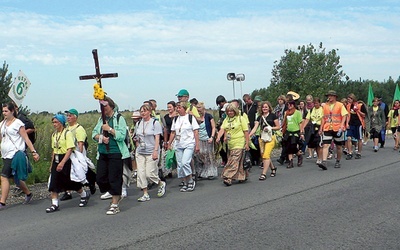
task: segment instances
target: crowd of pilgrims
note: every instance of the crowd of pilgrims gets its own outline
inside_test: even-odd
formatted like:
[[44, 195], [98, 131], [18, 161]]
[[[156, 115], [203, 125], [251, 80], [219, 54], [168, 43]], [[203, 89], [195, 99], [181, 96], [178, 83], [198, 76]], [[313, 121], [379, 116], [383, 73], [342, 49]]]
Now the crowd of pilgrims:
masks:
[[[235, 99], [228, 102], [222, 94], [216, 97], [218, 115], [207, 112], [205, 104], [194, 98], [190, 99], [188, 90], [182, 89], [176, 94], [178, 100], [167, 102], [167, 113], [162, 116], [158, 112], [156, 100], [144, 101], [139, 110], [133, 112], [131, 117], [133, 125], [129, 128], [125, 119], [119, 114], [117, 105], [109, 96], [99, 102], [105, 115], [100, 117], [89, 138], [85, 130], [78, 122], [79, 112], [75, 109], [66, 110], [64, 114], [56, 114], [51, 119], [54, 129], [51, 140], [52, 154], [48, 189], [51, 194], [51, 205], [46, 209], [46, 213], [52, 213], [60, 210], [60, 201], [72, 199], [72, 191], [76, 191], [80, 197], [79, 207], [86, 207], [92, 194], [96, 193], [96, 185], [102, 194], [99, 198], [112, 200], [106, 215], [113, 215], [120, 212], [119, 202], [128, 195], [127, 190], [133, 180], [141, 191], [138, 202], [145, 202], [150, 200], [149, 190], [157, 186], [157, 197], [163, 197], [166, 191], [167, 179], [176, 177], [180, 179], [179, 192], [194, 192], [197, 180], [204, 179], [210, 180], [220, 178], [225, 186], [247, 181], [252, 165], [261, 167], [260, 181], [277, 175], [277, 167], [270, 157], [274, 149], [281, 152], [276, 162], [289, 168], [303, 166], [303, 157], [310, 159], [315, 158], [315, 164], [323, 170], [328, 170], [328, 160], [333, 158], [336, 149], [334, 168], [340, 168], [342, 155], [348, 160], [361, 158], [363, 146], [370, 137], [373, 142], [373, 151], [376, 152], [385, 145], [386, 128], [390, 128], [394, 134], [395, 150], [399, 147], [397, 134], [400, 102], [396, 99], [391, 109], [378, 98], [374, 98], [372, 106], [368, 106], [351, 94], [339, 101], [335, 91], [328, 91], [323, 100], [308, 94], [303, 101], [296, 92], [290, 91], [285, 95], [277, 96], [275, 108], [270, 101], [263, 101], [258, 95], [253, 99], [249, 94], [245, 94], [242, 100]], [[2, 165], [1, 182], [2, 194], [0, 202], [0, 209], [6, 208], [6, 201], [10, 187], [9, 179], [13, 178], [25, 194], [24, 204], [29, 204], [34, 196], [25, 184], [27, 168], [19, 167], [29, 165], [27, 147], [35, 161], [39, 160], [39, 156], [28, 136], [34, 129], [30, 120], [18, 113], [18, 108], [13, 102], [2, 106], [4, 119], [0, 124]], [[97, 144], [96, 165], [86, 156], [87, 142]], [[223, 167], [219, 174], [218, 167]]]

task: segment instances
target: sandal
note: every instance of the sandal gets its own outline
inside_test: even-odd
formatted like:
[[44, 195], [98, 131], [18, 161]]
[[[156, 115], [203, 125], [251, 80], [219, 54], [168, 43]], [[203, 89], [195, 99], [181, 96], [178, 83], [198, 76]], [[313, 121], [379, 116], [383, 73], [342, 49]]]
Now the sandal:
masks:
[[224, 180], [223, 183], [227, 186], [231, 186], [232, 184], [231, 185], [231, 181], [227, 180]]
[[49, 206], [51, 207], [46, 208], [46, 213], [52, 213], [58, 211], [59, 211], [59, 206], [53, 205]]
[[273, 169], [271, 169], [271, 172], [270, 177], [275, 177], [276, 175], [277, 168], [276, 167]]
[[85, 207], [88, 203], [90, 196], [90, 194], [89, 193], [85, 191], [83, 192], [86, 192], [86, 197], [81, 197], [79, 205], [79, 207]]
[[266, 180], [267, 176], [265, 174], [261, 174], [259, 178], [260, 181], [262, 181]]

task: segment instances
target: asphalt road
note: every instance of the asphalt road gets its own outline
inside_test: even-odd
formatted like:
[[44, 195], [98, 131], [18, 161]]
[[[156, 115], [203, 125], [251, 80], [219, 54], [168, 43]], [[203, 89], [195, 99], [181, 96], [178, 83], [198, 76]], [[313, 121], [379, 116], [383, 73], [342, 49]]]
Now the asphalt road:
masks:
[[106, 216], [109, 201], [101, 201], [98, 193], [91, 198], [87, 207], [79, 209], [77, 196], [72, 200], [61, 202], [61, 211], [51, 214], [46, 214], [44, 209], [50, 205], [50, 200], [35, 201], [28, 205], [16, 205], [0, 212], [0, 249], [201, 249], [377, 249], [400, 249], [400, 222], [399, 218], [400, 178], [399, 153], [393, 150], [393, 140], [388, 140], [387, 147], [376, 153], [372, 152], [371, 145], [365, 146], [362, 159], [342, 160], [342, 169], [333, 169], [334, 160], [330, 160], [327, 171], [320, 170], [314, 163], [314, 159], [304, 161], [304, 166], [290, 169], [278, 165], [277, 176], [263, 181], [257, 180], [261, 170], [257, 167], [253, 168], [248, 182], [225, 187], [220, 179], [199, 181], [195, 191], [191, 193], [180, 193], [177, 179], [169, 180], [166, 195], [162, 198], [156, 198], [156, 189], [150, 190], [151, 200], [144, 203], [137, 202], [140, 192], [134, 187], [129, 188], [129, 197], [121, 202], [121, 213], [114, 216]]

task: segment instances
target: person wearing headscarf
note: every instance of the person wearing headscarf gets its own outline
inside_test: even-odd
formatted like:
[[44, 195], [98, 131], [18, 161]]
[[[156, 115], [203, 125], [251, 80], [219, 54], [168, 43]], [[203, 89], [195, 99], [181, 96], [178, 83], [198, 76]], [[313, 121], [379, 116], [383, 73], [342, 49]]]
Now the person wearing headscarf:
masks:
[[[1, 173], [1, 191], [0, 210], [6, 208], [6, 202], [10, 187], [9, 179], [10, 179], [14, 176], [12, 169], [13, 160], [20, 150], [26, 154], [26, 146], [29, 148], [35, 161], [39, 161], [39, 156], [32, 144], [25, 130], [24, 123], [16, 117], [16, 106], [12, 103], [7, 104], [3, 104], [2, 108], [2, 112], [4, 119], [0, 124], [1, 153], [1, 157], [3, 161], [3, 165]], [[19, 180], [19, 186], [25, 194], [25, 199], [23, 204], [28, 204], [33, 199], [33, 195], [23, 180]]]
[[85, 207], [88, 203], [90, 195], [89, 192], [84, 191], [82, 182], [74, 181], [75, 177], [71, 170], [71, 161], [70, 157], [75, 147], [73, 133], [66, 129], [66, 117], [62, 114], [57, 114], [52, 117], [52, 123], [55, 130], [51, 138], [51, 146], [53, 150], [50, 170], [51, 174], [50, 178], [49, 189], [51, 193], [51, 206], [45, 209], [47, 213], [51, 213], [59, 211], [59, 201], [58, 197], [60, 192], [64, 192], [68, 190], [74, 190], [81, 196], [79, 207]]

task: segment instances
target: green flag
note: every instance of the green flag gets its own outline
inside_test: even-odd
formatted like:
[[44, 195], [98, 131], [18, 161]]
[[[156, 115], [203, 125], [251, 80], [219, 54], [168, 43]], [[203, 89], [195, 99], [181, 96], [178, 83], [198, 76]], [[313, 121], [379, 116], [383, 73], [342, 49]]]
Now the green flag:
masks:
[[393, 104], [395, 100], [400, 100], [400, 91], [398, 86], [396, 83], [395, 94], [394, 92], [393, 102]]
[[372, 106], [373, 98], [374, 100], [374, 95], [372, 89], [371, 83], [369, 83], [368, 97], [368, 101], [367, 102], [368, 106]]

